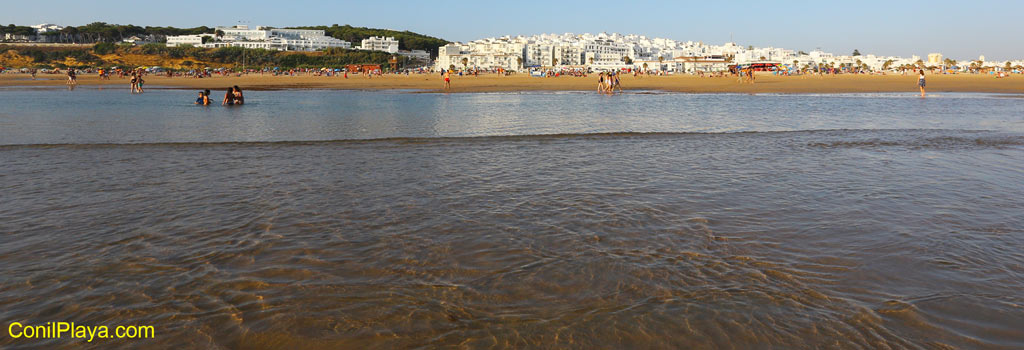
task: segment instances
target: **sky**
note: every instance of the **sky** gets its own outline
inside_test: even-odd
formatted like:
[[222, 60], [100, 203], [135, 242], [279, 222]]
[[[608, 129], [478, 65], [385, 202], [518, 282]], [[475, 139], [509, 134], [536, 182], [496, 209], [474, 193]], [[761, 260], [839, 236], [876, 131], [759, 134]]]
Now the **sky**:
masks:
[[105, 0], [47, 0], [44, 6], [31, 1], [13, 1], [0, 5], [0, 24], [29, 25], [43, 23], [82, 25], [97, 21], [120, 24], [185, 27], [245, 24], [277, 27], [337, 24], [412, 31], [453, 41], [465, 41], [505, 35], [528, 35], [546, 33], [608, 33], [635, 34], [720, 45], [732, 40], [741, 45], [768, 46], [807, 51], [819, 49], [836, 54], [849, 55], [856, 49], [865, 54], [925, 57], [928, 53], [937, 52], [958, 60], [975, 59], [984, 54], [989, 61], [1024, 59], [1024, 27], [1020, 26], [1024, 5], [1022, 0], [834, 1], [692, 1], [526, 0], [486, 2], [436, 0], [432, 1], [349, 1], [297, 0], [195, 1], [173, 2]]

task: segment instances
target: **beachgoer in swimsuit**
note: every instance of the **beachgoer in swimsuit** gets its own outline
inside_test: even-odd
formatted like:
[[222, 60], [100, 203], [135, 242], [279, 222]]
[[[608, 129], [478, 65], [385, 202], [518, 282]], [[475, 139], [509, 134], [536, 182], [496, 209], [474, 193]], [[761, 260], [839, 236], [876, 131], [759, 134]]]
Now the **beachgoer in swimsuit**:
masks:
[[244, 97], [241, 89], [240, 89], [237, 85], [233, 87], [234, 91], [234, 102], [236, 105], [240, 105], [244, 104]]
[[919, 70], [919, 75], [918, 86], [920, 90], [921, 97], [925, 97], [925, 89], [926, 83], [925, 78], [925, 74], [923, 69]]
[[222, 105], [234, 105], [234, 88], [229, 86], [222, 102]]

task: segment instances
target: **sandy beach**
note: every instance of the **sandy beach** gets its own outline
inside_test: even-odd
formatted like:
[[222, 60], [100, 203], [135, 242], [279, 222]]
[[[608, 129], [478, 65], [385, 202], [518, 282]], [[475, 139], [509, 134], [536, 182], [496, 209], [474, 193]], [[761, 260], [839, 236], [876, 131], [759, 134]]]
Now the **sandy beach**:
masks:
[[[623, 76], [622, 85], [624, 90], [646, 90], [693, 93], [852, 93], [893, 92], [917, 92], [915, 75], [844, 75], [820, 77], [816, 76], [775, 76], [765, 73], [758, 76], [755, 84], [740, 84], [735, 77], [707, 78], [686, 75], [674, 76]], [[277, 76], [253, 74], [241, 77], [222, 77], [203, 78], [146, 76], [146, 86], [152, 88], [161, 87], [199, 89], [218, 89], [235, 85], [248, 89], [342, 89], [365, 90], [418, 90], [428, 92], [443, 92], [441, 78], [438, 74], [389, 75], [371, 78], [361, 76], [339, 77], [311, 76]], [[585, 77], [534, 78], [524, 75], [502, 76], [488, 74], [477, 76], [453, 77], [451, 93], [480, 92], [539, 91], [596, 91], [596, 74]], [[928, 92], [967, 92], [1024, 94], [1024, 76], [1016, 75], [1006, 78], [998, 78], [988, 75], [959, 74], [955, 75], [927, 75]], [[0, 74], [0, 86], [8, 87], [27, 86], [60, 86], [65, 84], [65, 75], [39, 75], [35, 81], [25, 74]], [[81, 74], [79, 78], [79, 86], [102, 85], [122, 85], [128, 90], [128, 78], [113, 77], [109, 80], [101, 80], [94, 75]]]

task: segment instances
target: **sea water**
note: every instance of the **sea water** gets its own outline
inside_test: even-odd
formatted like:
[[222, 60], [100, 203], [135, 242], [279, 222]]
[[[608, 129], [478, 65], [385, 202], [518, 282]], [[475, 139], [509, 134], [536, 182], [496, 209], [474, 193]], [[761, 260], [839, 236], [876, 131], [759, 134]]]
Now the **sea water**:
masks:
[[138, 96], [119, 89], [0, 89], [0, 321], [39, 324], [58, 320], [90, 325], [153, 325], [156, 339], [0, 339], [3, 348], [222, 348], [226, 349], [451, 348], [591, 348], [932, 349], [936, 348], [1013, 349], [1024, 345], [1024, 99], [989, 94], [944, 94], [923, 100], [910, 94], [844, 95], [740, 95], [540, 93], [447, 94], [307, 90], [247, 91], [245, 106], [193, 106], [195, 91], [152, 88]]

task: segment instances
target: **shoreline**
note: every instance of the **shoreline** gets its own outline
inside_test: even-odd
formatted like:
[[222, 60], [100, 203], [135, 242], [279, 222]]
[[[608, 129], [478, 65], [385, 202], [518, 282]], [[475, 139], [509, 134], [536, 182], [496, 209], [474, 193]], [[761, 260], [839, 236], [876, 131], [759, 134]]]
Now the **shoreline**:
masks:
[[[371, 78], [351, 76], [347, 79], [341, 77], [311, 76], [278, 76], [252, 74], [244, 76], [217, 76], [206, 78], [148, 76], [145, 83], [153, 88], [206, 89], [216, 90], [236, 85], [246, 90], [264, 91], [304, 89], [353, 90], [373, 91], [392, 90], [407, 90], [414, 93], [469, 93], [492, 92], [560, 91], [596, 92], [596, 76], [580, 77], [537, 78], [524, 75], [504, 76], [489, 74], [478, 76], [452, 77], [452, 90], [442, 90], [442, 80], [438, 74], [391, 75]], [[785, 94], [876, 93], [917, 92], [916, 75], [864, 75], [814, 76], [777, 76], [761, 73], [753, 85], [739, 83], [735, 77], [710, 78], [685, 75], [635, 77], [623, 74], [622, 83], [624, 91], [650, 91], [688, 93]], [[959, 74], [955, 75], [928, 75], [927, 93], [979, 93], [1024, 94], [1024, 75], [1015, 75], [1005, 78], [997, 78], [986, 75]], [[66, 87], [64, 75], [37, 75], [37, 80], [31, 80], [27, 74], [0, 74], [0, 88]], [[79, 86], [122, 86], [128, 90], [128, 78], [112, 77], [108, 80], [100, 80], [96, 75], [79, 75]]]

